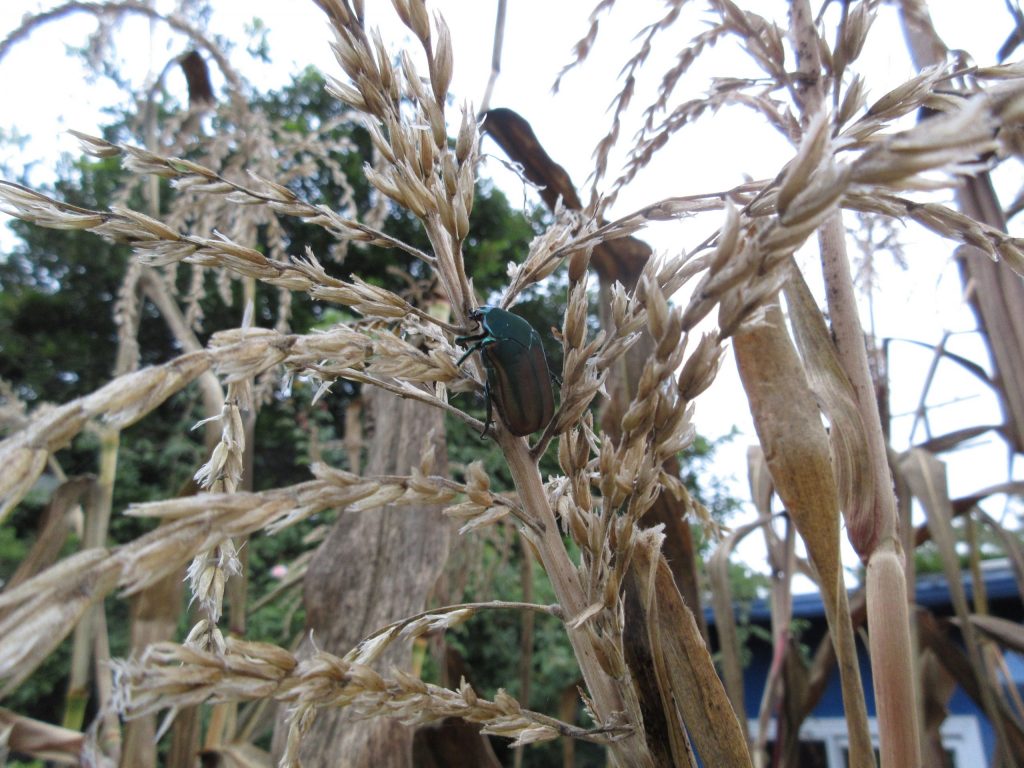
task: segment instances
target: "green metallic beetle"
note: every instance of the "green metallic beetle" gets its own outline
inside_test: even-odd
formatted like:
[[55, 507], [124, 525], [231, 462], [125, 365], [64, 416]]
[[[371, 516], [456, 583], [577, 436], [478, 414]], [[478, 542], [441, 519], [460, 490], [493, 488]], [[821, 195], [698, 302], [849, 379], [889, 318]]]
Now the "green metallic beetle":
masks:
[[492, 423], [492, 401], [496, 406], [502, 422], [510, 433], [517, 436], [526, 436], [544, 427], [551, 421], [554, 411], [554, 401], [550, 375], [540, 336], [526, 320], [504, 309], [484, 305], [470, 313], [470, 318], [480, 323], [482, 329], [480, 333], [456, 338], [455, 343], [474, 342], [456, 364], [460, 365], [475, 351], [480, 350], [488, 378], [485, 383], [486, 417], [484, 434]]

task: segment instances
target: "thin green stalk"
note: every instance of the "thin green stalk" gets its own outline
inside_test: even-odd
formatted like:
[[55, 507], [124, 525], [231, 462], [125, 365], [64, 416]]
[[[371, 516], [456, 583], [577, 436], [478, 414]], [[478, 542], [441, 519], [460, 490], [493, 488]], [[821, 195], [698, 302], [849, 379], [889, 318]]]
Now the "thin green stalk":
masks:
[[[85, 709], [89, 696], [89, 682], [93, 659], [94, 634], [99, 624], [97, 619], [104, 606], [101, 602], [90, 607], [74, 630], [71, 663], [63, 723], [64, 727], [75, 730], [83, 730]], [[98, 548], [105, 544], [111, 513], [113, 488], [116, 477], [120, 430], [115, 428], [104, 428], [100, 436], [100, 457], [97, 483], [87, 506], [86, 526], [83, 538], [83, 549]]]

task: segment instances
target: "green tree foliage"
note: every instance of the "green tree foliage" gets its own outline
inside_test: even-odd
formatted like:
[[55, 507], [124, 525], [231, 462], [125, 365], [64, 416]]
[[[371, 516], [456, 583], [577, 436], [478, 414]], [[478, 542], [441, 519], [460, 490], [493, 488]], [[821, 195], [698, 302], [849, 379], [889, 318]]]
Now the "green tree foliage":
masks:
[[[88, 233], [43, 229], [15, 221], [11, 224], [20, 240], [0, 261], [0, 378], [12, 385], [14, 394], [31, 408], [47, 403], [63, 403], [98, 389], [110, 379], [118, 348], [115, 304], [131, 255], [129, 248], [113, 245]], [[118, 514], [127, 504], [178, 495], [204, 460], [201, 434], [191, 429], [203, 415], [197, 393], [191, 388], [177, 395], [143, 422], [122, 433], [111, 532], [114, 544], [136, 537], [153, 523]], [[296, 381], [297, 397], [273, 397], [261, 407], [256, 425], [254, 482], [257, 490], [308, 480], [310, 430], [317, 430], [322, 443], [341, 433], [346, 402], [358, 392], [352, 385], [338, 382], [330, 395], [311, 405], [313, 386]], [[540, 214], [516, 212], [498, 190], [480, 188], [472, 215], [473, 239], [467, 243], [477, 286], [485, 294], [500, 285], [506, 263], [526, 251]], [[339, 118], [342, 106], [325, 92], [322, 76], [309, 69], [283, 90], [254, 96], [251, 106], [284, 130], [307, 135], [314, 127]], [[50, 192], [70, 203], [100, 209], [110, 207], [127, 178], [118, 161], [85, 159], [66, 164]], [[324, 265], [341, 278], [355, 273], [367, 281], [401, 291], [422, 277], [419, 263], [394, 251], [366, 247], [350, 249], [344, 262]], [[310, 526], [296, 526], [271, 537], [258, 537], [250, 543], [250, 597], [255, 602], [279, 585], [272, 567], [289, 562], [310, 545], [302, 541]], [[32, 544], [45, 494], [36, 494], [0, 531], [0, 581], [9, 577]], [[58, 653], [9, 703], [18, 710], [46, 718], [57, 712], [67, 655]], [[369, 141], [361, 127], [342, 121], [332, 134], [340, 146], [351, 142], [361, 151], [330, 154], [353, 189], [357, 204], [365, 209], [370, 192], [360, 169], [369, 159]], [[251, 636], [280, 641], [302, 628], [302, 614], [293, 610], [299, 594], [293, 589], [290, 598], [270, 603], [251, 617]], [[155, 307], [145, 303], [139, 327], [140, 364], [150, 365], [171, 359], [181, 352]], [[318, 166], [292, 184], [293, 190], [311, 202], [335, 207], [345, 192], [329, 168]], [[240, 295], [227, 307], [212, 287], [213, 276], [202, 305], [203, 323], [198, 339], [204, 344], [215, 331], [238, 326]], [[96, 473], [97, 436], [86, 432], [57, 457], [65, 474]], [[331, 245], [323, 229], [283, 218], [289, 253], [300, 255], [307, 246], [322, 257]], [[289, 327], [298, 334], [338, 318], [325, 317], [325, 306], [297, 293], [290, 308]], [[407, 212], [393, 208], [384, 227], [391, 235], [427, 247]], [[278, 318], [274, 293], [261, 285], [257, 290], [256, 324], [272, 327]], [[140, 144], [124, 118], [103, 132], [110, 139]], [[119, 652], [126, 652], [128, 622], [122, 605], [116, 614]], [[147, 208], [137, 190], [128, 203], [139, 211]], [[161, 191], [164, 209], [174, 191], [165, 186]], [[281, 157], [282, 168], [302, 159]], [[232, 126], [214, 125], [213, 130], [229, 130]]]
[[[46, 402], [64, 402], [97, 389], [109, 380], [117, 351], [116, 300], [132, 253], [85, 233], [45, 229], [14, 222], [20, 241], [0, 264], [0, 378], [12, 383], [17, 396], [33, 407]], [[173, 496], [183, 490], [204, 458], [200, 436], [190, 428], [203, 416], [197, 393], [191, 389], [177, 395], [146, 420], [122, 434], [111, 534], [115, 541], [129, 541], [152, 523], [116, 514], [130, 503]], [[250, 105], [281, 131], [304, 135], [336, 123], [328, 139], [360, 150], [330, 152], [331, 167], [321, 164], [297, 176], [290, 188], [310, 203], [338, 207], [348, 195], [357, 209], [368, 208], [371, 194], [361, 169], [370, 159], [370, 142], [363, 128], [343, 120], [340, 104], [325, 92], [321, 75], [309, 69], [283, 90], [254, 96]], [[345, 406], [358, 390], [350, 383], [336, 382], [330, 395], [312, 404], [313, 385], [296, 380], [293, 397], [274, 396], [261, 407], [256, 424], [254, 482], [257, 491], [307, 480], [313, 434], [322, 446], [343, 432]], [[278, 567], [292, 561], [311, 545], [303, 539], [317, 520], [249, 541], [249, 637], [287, 644], [303, 625], [299, 589], [282, 590]], [[501, 192], [484, 182], [477, 190], [465, 256], [481, 301], [486, 302], [505, 281], [506, 263], [520, 259], [544, 219], [542, 211], [515, 211]], [[369, 247], [352, 247], [340, 263], [323, 258], [333, 245], [324, 229], [283, 218], [288, 253], [301, 254], [308, 246], [338, 278], [353, 275], [393, 290], [429, 294], [421, 263], [398, 251]], [[488, 694], [518, 677], [521, 617], [513, 612], [485, 613], [450, 638], [465, 660], [474, 684]], [[530, 707], [554, 712], [563, 691], [574, 687], [580, 673], [563, 632], [554, 620], [539, 619], [535, 625]], [[81, 160], [68, 164], [51, 191], [70, 203], [97, 209], [108, 208], [127, 179], [117, 160]], [[480, 570], [490, 576], [455, 599], [523, 599], [518, 541], [511, 540], [502, 554], [491, 544], [484, 545]], [[448, 420], [449, 457], [455, 476], [470, 461], [482, 460], [496, 488], [512, 489], [501, 452], [458, 420]], [[66, 653], [57, 653], [10, 702], [18, 710], [44, 718], [56, 710], [63, 691]], [[515, 309], [540, 330], [555, 372], [562, 366], [551, 330], [563, 313], [564, 279], [556, 274], [546, 296], [535, 292]], [[138, 333], [143, 366], [166, 361], [181, 352], [155, 307], [144, 305]], [[702, 439], [684, 460], [687, 486], [720, 519], [737, 504], [721, 487], [699, 487], [696, 480], [715, 448]], [[33, 540], [37, 506], [0, 529], [0, 579], [8, 577]], [[240, 295], [236, 289], [233, 306], [225, 305], [209, 277], [199, 340], [204, 344], [213, 332], [238, 326]], [[288, 322], [293, 332], [302, 333], [345, 319], [337, 311], [295, 293]], [[86, 433], [58, 457], [67, 474], [95, 472], [96, 437]], [[402, 209], [390, 209], [384, 231], [419, 247], [429, 247], [414, 218]], [[257, 286], [256, 324], [273, 327], [279, 317], [274, 291]], [[115, 652], [127, 653], [127, 619], [123, 602], [110, 601]], [[525, 765], [545, 765], [556, 757], [558, 744], [527, 750]], [[533, 601], [555, 601], [540, 567], [533, 568]], [[140, 144], [123, 118], [104, 132], [110, 140]], [[577, 744], [577, 756], [588, 765], [600, 764], [601, 750]], [[544, 460], [546, 472], [559, 472], [553, 444]], [[279, 161], [283, 173], [305, 159], [283, 155]], [[484, 408], [478, 395], [462, 394], [463, 406]], [[344, 452], [325, 450], [324, 457], [345, 466]], [[175, 191], [165, 185], [160, 192], [165, 212]], [[147, 208], [138, 190], [128, 202], [139, 211]], [[212, 130], [228, 133], [234, 126], [214, 122]]]

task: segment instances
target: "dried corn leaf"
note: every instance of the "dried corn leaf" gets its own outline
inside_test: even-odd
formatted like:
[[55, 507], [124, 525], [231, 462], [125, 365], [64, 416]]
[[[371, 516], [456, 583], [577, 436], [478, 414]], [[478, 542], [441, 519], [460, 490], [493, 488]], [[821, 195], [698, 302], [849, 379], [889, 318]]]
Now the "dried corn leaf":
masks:
[[[714, 668], [711, 658], [692, 613], [682, 600], [669, 567], [660, 551], [660, 533], [647, 531], [638, 536], [628, 579], [635, 584], [644, 602], [646, 613], [646, 626], [654, 656], [653, 663], [669, 728], [678, 727], [677, 709], [705, 765], [729, 767], [751, 765], [746, 739], [723, 685]], [[685, 765], [685, 733], [670, 734], [675, 765]]]
[[762, 514], [757, 519], [738, 528], [717, 547], [707, 562], [707, 573], [711, 585], [712, 607], [714, 613], [723, 677], [726, 690], [744, 732], [749, 737], [745, 712], [743, 670], [741, 651], [737, 634], [729, 570], [729, 559], [736, 545], [751, 532], [768, 523], [771, 518], [770, 514]]
[[[114, 588], [120, 569], [118, 564], [108, 559], [101, 562], [80, 561], [87, 567], [71, 579], [67, 579], [53, 586], [49, 591], [35, 594], [36, 599], [23, 603], [0, 619], [0, 677], [5, 683], [0, 690], [0, 697], [6, 696], [28, 678], [43, 660], [47, 658], [77, 624], [89, 607], [102, 600]], [[26, 587], [34, 584], [35, 578], [22, 585]]]
[[808, 384], [830, 424], [829, 435], [840, 506], [846, 522], [849, 538], [859, 553], [864, 551], [863, 542], [873, 540], [875, 522], [874, 505], [874, 476], [866, 447], [867, 440], [861, 415], [858, 409], [853, 388], [843, 368], [821, 313], [801, 273], [794, 264], [784, 290], [797, 345], [801, 355]]
[[1024, 545], [1018, 535], [1001, 525], [985, 512], [979, 511], [979, 519], [991, 528], [1003, 545], [1004, 551], [1010, 562], [1016, 579], [1018, 592], [1024, 596]]
[[839, 551], [839, 507], [828, 442], [821, 420], [821, 415], [785, 326], [780, 307], [774, 302], [765, 312], [764, 322], [736, 334], [734, 341], [735, 355], [757, 433], [777, 492], [805, 542], [820, 576], [826, 600], [834, 610], [842, 578]]
[[[763, 322], [735, 335], [734, 352], [757, 432], [776, 490], [802, 537], [818, 573], [829, 625], [837, 655], [847, 720], [852, 738], [865, 747], [870, 744], [867, 717], [839, 555], [839, 498], [832, 466], [831, 452], [815, 398], [787, 330], [777, 301], [766, 308]], [[852, 445], [849, 450], [856, 452], [858, 446]], [[820, 366], [830, 365], [826, 359]]]
[[1000, 425], [979, 425], [957, 430], [934, 437], [914, 446], [934, 454], [942, 453], [953, 450], [961, 446], [965, 443], [989, 431], [996, 431], [1000, 430]]
[[912, 448], [901, 457], [899, 467], [914, 495], [925, 508], [928, 528], [940, 554], [943, 571], [947, 581], [952, 603], [960, 623], [972, 668], [977, 679], [982, 682], [980, 692], [983, 707], [996, 729], [1001, 743], [1006, 743], [1006, 734], [998, 715], [998, 698], [994, 689], [985, 682], [988, 678], [977, 634], [969, 619], [971, 613], [962, 581], [961, 571], [952, 524], [954, 509], [948, 494], [945, 464], [926, 451]]
[[[969, 622], [987, 636], [1006, 648], [1024, 654], [1024, 627], [1020, 623], [994, 616], [975, 614], [970, 614]], [[953, 623], [963, 627], [963, 623], [959, 618], [954, 618]]]
[[73, 730], [19, 715], [7, 709], [0, 709], [0, 734], [9, 731], [3, 746], [15, 752], [48, 762], [67, 765], [79, 765], [85, 736], [79, 731]]

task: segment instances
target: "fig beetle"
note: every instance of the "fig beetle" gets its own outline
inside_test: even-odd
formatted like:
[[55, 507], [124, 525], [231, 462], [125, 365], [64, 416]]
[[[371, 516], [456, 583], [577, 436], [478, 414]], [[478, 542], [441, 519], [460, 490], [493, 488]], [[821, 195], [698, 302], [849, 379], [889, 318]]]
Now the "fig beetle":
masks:
[[539, 334], [526, 320], [506, 310], [490, 306], [484, 306], [470, 312], [470, 318], [480, 324], [482, 330], [478, 334], [456, 337], [456, 343], [474, 342], [456, 364], [460, 365], [475, 351], [480, 350], [487, 376], [485, 385], [486, 417], [484, 431], [492, 422], [492, 402], [496, 406], [502, 422], [511, 434], [518, 436], [526, 436], [546, 426], [554, 414], [553, 390], [547, 362]]

